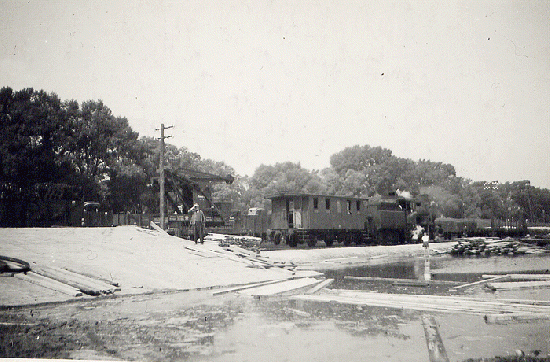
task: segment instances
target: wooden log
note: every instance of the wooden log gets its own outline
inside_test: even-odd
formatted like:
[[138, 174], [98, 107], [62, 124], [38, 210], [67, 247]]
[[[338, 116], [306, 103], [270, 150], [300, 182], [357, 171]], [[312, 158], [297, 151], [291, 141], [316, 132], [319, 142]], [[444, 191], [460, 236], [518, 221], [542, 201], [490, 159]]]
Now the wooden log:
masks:
[[504, 275], [500, 276], [496, 276], [490, 279], [485, 279], [470, 283], [464, 284], [457, 286], [456, 286], [452, 289], [462, 289], [468, 287], [486, 283], [495, 281], [500, 280], [504, 280], [508, 279], [508, 276], [507, 275]]
[[103, 294], [110, 294], [116, 291], [121, 291], [120, 287], [115, 286], [109, 282], [105, 282], [99, 279], [92, 276], [87, 276], [82, 274], [78, 272], [70, 271], [64, 268], [54, 267], [50, 266], [48, 269], [52, 270], [65, 276], [85, 286], [89, 286], [91, 288], [95, 288]]
[[495, 290], [513, 290], [517, 289], [538, 288], [546, 288], [550, 287], [550, 280], [543, 280], [539, 281], [530, 281], [508, 282], [498, 282], [488, 283], [487, 285], [490, 289]]
[[117, 291], [121, 290], [120, 288], [120, 284], [117, 282], [101, 277], [92, 275], [87, 273], [81, 272], [76, 271], [70, 268], [66, 267], [62, 268], [70, 272], [80, 274], [86, 277], [97, 280], [108, 285], [111, 285], [115, 287]]
[[550, 280], [550, 274], [543, 274], [519, 273], [516, 273], [512, 274], [506, 274], [498, 275], [486, 274], [482, 275], [482, 278], [488, 279], [493, 278], [504, 275], [508, 276], [508, 278], [512, 281], [525, 281], [546, 280]]
[[449, 359], [439, 332], [437, 324], [434, 317], [426, 315], [422, 315], [421, 319], [425, 334], [426, 341], [428, 349], [430, 362], [449, 362]]
[[47, 289], [53, 290], [72, 297], [78, 297], [84, 294], [78, 289], [58, 281], [38, 274], [33, 272], [29, 272], [25, 274], [16, 274], [15, 277], [25, 281], [31, 283], [41, 286]]
[[3, 326], [36, 326], [39, 324], [37, 323], [16, 322], [0, 322], [0, 325]]
[[397, 286], [406, 286], [423, 287], [427, 287], [430, 285], [430, 281], [420, 280], [414, 280], [410, 279], [412, 280], [399, 280], [391, 282], [392, 285]]
[[518, 299], [499, 299], [497, 300], [503, 302], [508, 303], [529, 305], [538, 306], [550, 306], [550, 301], [538, 300]]
[[550, 314], [534, 313], [512, 313], [514, 314], [509, 313], [507, 314], [501, 313], [499, 314], [488, 314], [484, 316], [484, 319], [487, 324], [506, 324], [514, 322], [528, 322], [536, 320], [546, 320], [550, 319]]
[[404, 285], [417, 285], [421, 286], [428, 285], [456, 285], [461, 283], [454, 281], [436, 280], [432, 280], [428, 281], [412, 279], [396, 278], [372, 277], [364, 277], [344, 276], [344, 280], [355, 281], [362, 281], [366, 282], [371, 281], [381, 281], [391, 283], [400, 283]]
[[542, 281], [550, 280], [550, 274], [508, 274], [509, 278], [513, 281], [531, 281], [544, 280]]
[[111, 294], [121, 288], [89, 278], [77, 273], [70, 272], [61, 268], [40, 266], [32, 268], [36, 273], [49, 278], [54, 279], [60, 282], [71, 286], [81, 291], [86, 294], [95, 296], [103, 294]]

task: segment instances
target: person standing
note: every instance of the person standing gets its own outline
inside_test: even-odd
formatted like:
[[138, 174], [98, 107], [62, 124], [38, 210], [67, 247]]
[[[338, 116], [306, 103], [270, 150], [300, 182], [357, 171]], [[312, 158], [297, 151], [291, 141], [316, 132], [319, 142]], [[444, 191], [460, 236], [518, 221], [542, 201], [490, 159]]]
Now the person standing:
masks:
[[193, 207], [188, 212], [192, 213], [191, 220], [191, 226], [193, 230], [193, 238], [196, 245], [199, 241], [202, 245], [204, 242], [204, 234], [205, 220], [205, 216], [200, 207], [198, 203], [195, 203]]

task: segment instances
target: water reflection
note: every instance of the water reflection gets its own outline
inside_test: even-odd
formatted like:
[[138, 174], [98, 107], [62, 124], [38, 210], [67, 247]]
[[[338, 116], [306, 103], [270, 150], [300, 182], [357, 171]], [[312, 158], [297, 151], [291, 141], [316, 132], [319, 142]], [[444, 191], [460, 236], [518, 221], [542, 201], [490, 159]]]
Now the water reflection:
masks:
[[347, 305], [336, 303], [322, 303], [305, 301], [280, 299], [278, 300], [268, 300], [258, 303], [257, 306], [269, 323], [284, 321], [290, 321], [295, 322], [298, 328], [310, 329], [315, 322], [328, 321], [333, 322], [337, 328], [348, 333], [353, 336], [389, 336], [405, 340], [411, 337], [400, 332], [400, 326], [419, 319], [417, 313], [385, 308]]

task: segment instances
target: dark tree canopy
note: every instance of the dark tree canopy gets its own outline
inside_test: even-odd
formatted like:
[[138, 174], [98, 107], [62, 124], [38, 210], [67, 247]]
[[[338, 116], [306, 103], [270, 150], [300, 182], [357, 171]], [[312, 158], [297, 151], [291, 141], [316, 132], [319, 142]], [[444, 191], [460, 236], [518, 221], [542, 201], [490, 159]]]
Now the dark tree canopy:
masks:
[[[63, 190], [69, 190], [72, 198], [83, 201], [100, 201], [105, 209], [115, 212], [158, 212], [158, 186], [153, 181], [158, 175], [160, 141], [156, 138], [146, 137], [139, 139], [126, 118], [113, 115], [111, 110], [101, 101], [88, 100], [80, 104], [74, 100], [61, 101], [56, 94], [30, 88], [17, 91], [5, 86], [0, 92], [0, 197], [17, 197], [20, 210], [0, 211], [0, 217], [13, 213], [13, 221], [25, 214], [27, 205], [32, 204], [52, 184], [61, 185]], [[532, 187], [527, 180], [496, 185], [472, 181], [458, 177], [453, 165], [427, 160], [413, 160], [394, 156], [391, 150], [385, 148], [354, 145], [334, 154], [330, 159], [330, 167], [322, 170], [306, 170], [299, 163], [287, 162], [259, 166], [251, 177], [237, 177], [231, 185], [220, 183], [212, 186], [213, 196], [218, 199], [232, 202], [233, 206], [244, 211], [250, 207], [269, 207], [266, 195], [281, 192], [298, 192], [320, 194], [351, 195], [364, 197], [402, 190], [413, 194], [428, 193], [434, 202], [438, 215], [453, 217], [508, 218], [526, 218], [534, 220], [550, 221], [550, 190]], [[177, 173], [193, 170], [224, 176], [235, 173], [233, 168], [222, 162], [206, 159], [182, 147], [166, 144], [165, 149], [166, 168]]]

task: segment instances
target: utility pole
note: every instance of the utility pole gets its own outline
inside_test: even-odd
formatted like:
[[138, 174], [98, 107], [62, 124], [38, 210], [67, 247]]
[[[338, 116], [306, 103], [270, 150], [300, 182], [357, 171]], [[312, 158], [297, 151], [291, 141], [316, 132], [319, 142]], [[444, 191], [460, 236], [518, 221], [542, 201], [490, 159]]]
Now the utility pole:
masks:
[[165, 142], [165, 138], [169, 138], [171, 136], [165, 136], [164, 133], [165, 129], [169, 129], [174, 126], [165, 127], [164, 124], [161, 124], [160, 133], [161, 131], [160, 144], [160, 151], [159, 170], [160, 200], [160, 225], [161, 229], [165, 230], [165, 173], [164, 164]]

